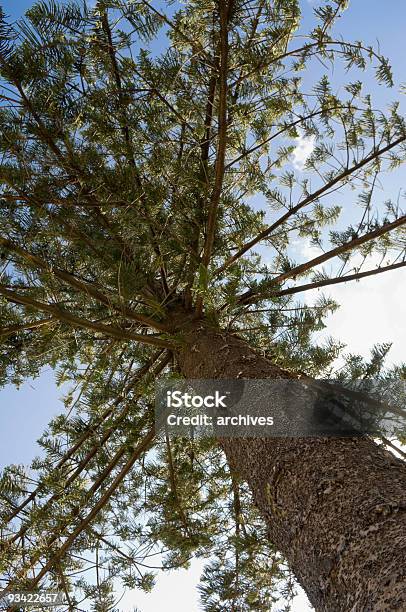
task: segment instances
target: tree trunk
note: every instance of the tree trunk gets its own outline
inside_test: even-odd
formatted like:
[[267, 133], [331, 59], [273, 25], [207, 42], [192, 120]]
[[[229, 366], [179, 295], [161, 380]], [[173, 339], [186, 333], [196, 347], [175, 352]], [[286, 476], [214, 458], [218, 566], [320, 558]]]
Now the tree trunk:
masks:
[[[365, 437], [355, 438], [229, 438], [219, 440], [231, 468], [249, 483], [255, 502], [267, 524], [271, 539], [285, 557], [316, 610], [328, 612], [353, 612], [406, 610], [406, 464]], [[206, 379], [223, 378], [297, 378], [293, 374], [274, 365], [235, 336], [198, 324], [187, 333], [185, 349], [178, 356], [181, 369], [185, 377]]]

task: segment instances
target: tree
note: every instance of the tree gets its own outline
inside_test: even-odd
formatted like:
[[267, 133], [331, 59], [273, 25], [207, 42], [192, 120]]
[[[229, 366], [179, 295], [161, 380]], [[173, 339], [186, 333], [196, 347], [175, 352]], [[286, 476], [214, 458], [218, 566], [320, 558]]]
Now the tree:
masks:
[[[304, 34], [298, 0], [191, 1], [184, 4], [98, 0], [94, 8], [78, 3], [38, 2], [13, 26], [1, 11], [1, 249], [2, 382], [18, 383], [51, 364], [59, 381], [73, 385], [65, 400], [69, 411], [53, 420], [41, 441], [46, 455], [34, 462], [35, 480], [16, 465], [5, 470], [1, 478], [2, 556], [0, 567], [6, 590], [50, 584], [64, 591], [70, 607], [79, 605], [71, 591], [74, 585], [101, 610], [112, 608], [112, 579], [119, 575], [124, 585], [151, 589], [154, 554], [164, 553], [164, 568], [186, 566], [193, 554], [211, 558], [200, 587], [205, 610], [269, 610], [280, 593], [291, 594], [292, 570], [318, 611], [405, 609], [405, 465], [370, 438], [207, 439], [174, 441], [154, 429], [153, 382], [164, 375], [203, 378], [289, 378], [330, 376], [342, 346], [331, 340], [321, 346], [312, 336], [337, 304], [322, 295], [314, 306], [294, 302], [295, 294], [405, 267], [404, 216], [396, 202], [375, 205], [378, 176], [405, 161], [406, 126], [395, 103], [384, 114], [363, 91], [360, 73], [372, 65], [381, 84], [393, 85], [389, 61], [372, 47], [340, 39], [333, 27], [348, 2], [332, 0], [314, 9], [314, 25]], [[375, 348], [369, 364], [351, 356], [343, 372], [349, 377], [383, 376], [386, 381], [405, 377], [404, 365], [384, 373], [385, 346]], [[357, 190], [362, 215], [346, 227], [341, 224], [339, 202], [345, 189]], [[314, 147], [302, 174], [292, 169], [291, 158], [298, 137], [313, 139]], [[294, 262], [293, 237], [317, 245], [321, 254], [307, 261]], [[329, 80], [330, 67], [341, 65], [356, 76], [338, 95]], [[310, 66], [320, 61], [319, 81], [307, 85]], [[92, 585], [82, 571], [94, 567], [96, 580]], [[334, 273], [318, 266], [332, 262]]]

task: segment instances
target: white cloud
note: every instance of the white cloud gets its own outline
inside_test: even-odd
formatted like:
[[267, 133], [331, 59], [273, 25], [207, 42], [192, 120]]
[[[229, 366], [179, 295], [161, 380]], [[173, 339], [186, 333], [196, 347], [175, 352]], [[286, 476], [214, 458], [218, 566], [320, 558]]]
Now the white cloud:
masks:
[[[317, 336], [321, 339], [330, 335], [346, 344], [345, 352], [358, 353], [368, 358], [372, 346], [377, 343], [392, 342], [392, 347], [387, 359], [387, 365], [399, 363], [406, 360], [405, 350], [406, 342], [406, 327], [404, 323], [404, 306], [406, 294], [406, 271], [404, 268], [387, 272], [355, 281], [322, 287], [299, 294], [296, 297], [310, 306], [322, 294], [332, 297], [341, 307], [326, 319], [327, 328]], [[306, 238], [295, 239], [293, 245], [300, 262], [308, 261], [321, 254], [321, 250]], [[390, 262], [381, 262], [381, 256], [375, 252], [364, 264], [361, 271], [377, 268]], [[351, 267], [362, 264], [362, 256], [356, 252], [351, 259]], [[334, 264], [316, 266], [315, 271], [324, 268], [334, 278]], [[309, 282], [308, 279], [296, 283]]]
[[[165, 610], [168, 612], [197, 612], [200, 608], [199, 594], [196, 587], [200, 580], [200, 577], [204, 567], [204, 560], [195, 559], [191, 562], [189, 570], [182, 569], [158, 573], [155, 587], [151, 593], [146, 593], [140, 590], [127, 590], [124, 596], [121, 600], [118, 609], [129, 612], [136, 607], [143, 612], [156, 612], [156, 610]], [[182, 597], [177, 596], [180, 592]], [[159, 565], [159, 561], [155, 564]]]
[[297, 139], [297, 144], [293, 152], [292, 157], [292, 162], [294, 166], [297, 170], [303, 170], [305, 164], [308, 158], [313, 151], [315, 142], [315, 136], [306, 136], [301, 133]]
[[[345, 352], [358, 353], [368, 358], [372, 346], [377, 343], [392, 342], [392, 347], [387, 359], [387, 366], [405, 361], [406, 329], [404, 322], [404, 312], [406, 277], [406, 272], [403, 268], [354, 281], [325, 287], [306, 292], [303, 296], [307, 304], [311, 304], [321, 292], [332, 298], [339, 304], [340, 308], [326, 319], [327, 328], [321, 335], [330, 335], [342, 341], [346, 344]], [[378, 263], [372, 257], [367, 265], [363, 269], [373, 269]]]
[[405, 360], [406, 330], [404, 323], [404, 309], [406, 278], [406, 272], [402, 269], [383, 273], [379, 275], [325, 288], [327, 293], [341, 305], [340, 309], [329, 317], [328, 328], [330, 333], [347, 344], [347, 351], [361, 354], [367, 357], [374, 343], [393, 342], [387, 362], [398, 363]]
[[310, 238], [299, 237], [293, 240], [291, 244], [295, 251], [295, 255], [297, 252], [300, 258], [300, 262], [310, 260], [322, 254], [323, 252], [319, 247], [311, 242]]

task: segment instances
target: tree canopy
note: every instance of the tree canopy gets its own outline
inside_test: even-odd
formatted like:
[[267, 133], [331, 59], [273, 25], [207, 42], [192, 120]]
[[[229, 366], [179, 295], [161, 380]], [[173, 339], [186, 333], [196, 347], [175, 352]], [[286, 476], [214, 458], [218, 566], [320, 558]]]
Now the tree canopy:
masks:
[[[172, 440], [154, 429], [153, 399], [156, 378], [179, 375], [175, 357], [186, 321], [203, 317], [240, 336], [279, 365], [316, 376], [330, 376], [343, 345], [331, 339], [321, 343], [313, 337], [337, 305], [322, 292], [313, 305], [296, 301], [298, 293], [405, 267], [405, 217], [397, 200], [375, 193], [380, 176], [406, 160], [406, 125], [397, 103], [380, 110], [363, 86], [362, 71], [372, 71], [384, 88], [394, 85], [389, 61], [380, 51], [360, 41], [345, 41], [336, 32], [336, 23], [348, 1], [332, 0], [314, 8], [314, 23], [304, 31], [299, 0], [189, 0], [185, 3], [138, 0], [98, 0], [93, 7], [81, 2], [39, 1], [15, 24], [0, 10], [0, 111], [1, 383], [19, 383], [52, 365], [59, 384], [69, 382], [65, 413], [54, 419], [42, 438], [43, 456], [33, 463], [34, 475], [12, 465], [2, 473], [0, 496], [2, 531], [0, 570], [4, 587], [33, 589], [46, 582], [68, 593], [74, 585], [94, 601], [94, 610], [108, 610], [113, 605], [112, 582], [118, 576], [125, 586], [151, 589], [156, 557], [165, 568], [186, 566], [193, 556], [209, 558], [200, 589], [204, 610], [267, 610], [282, 595], [289, 599], [294, 583], [289, 569], [267, 536], [245, 484], [236, 480], [214, 440]], [[375, 347], [370, 363], [352, 355], [340, 376], [379, 376], [389, 346]], [[310, 139], [314, 147], [301, 170], [291, 164], [298, 138]], [[299, 239], [318, 247], [320, 255], [300, 262], [293, 241]], [[350, 190], [354, 201], [348, 226], [342, 223], [342, 190]], [[339, 90], [330, 82], [333, 66], [347, 71], [347, 81]], [[404, 365], [383, 376], [405, 377]], [[318, 79], [311, 83], [309, 68], [317, 64]]]

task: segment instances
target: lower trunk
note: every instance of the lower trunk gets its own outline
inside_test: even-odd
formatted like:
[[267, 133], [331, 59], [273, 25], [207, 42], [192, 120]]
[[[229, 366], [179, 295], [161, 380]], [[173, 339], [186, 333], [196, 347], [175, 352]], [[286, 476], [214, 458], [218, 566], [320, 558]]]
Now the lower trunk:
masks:
[[[226, 453], [230, 467], [249, 483], [255, 502], [267, 524], [271, 540], [285, 556], [316, 610], [330, 612], [353, 612], [406, 610], [406, 464], [366, 438], [231, 438], [218, 440]], [[292, 374], [277, 367], [257, 353], [241, 340], [225, 332], [219, 332], [202, 325], [189, 332], [186, 347], [178, 357], [182, 371], [187, 378], [295, 378]]]

